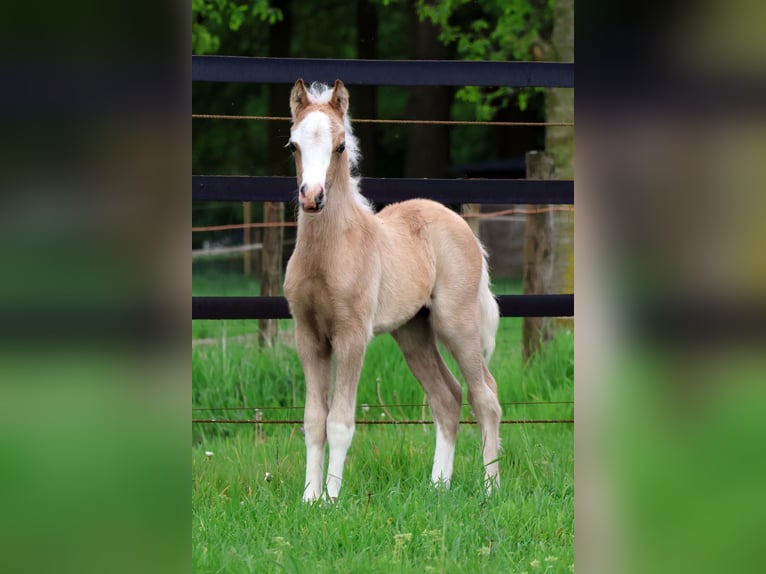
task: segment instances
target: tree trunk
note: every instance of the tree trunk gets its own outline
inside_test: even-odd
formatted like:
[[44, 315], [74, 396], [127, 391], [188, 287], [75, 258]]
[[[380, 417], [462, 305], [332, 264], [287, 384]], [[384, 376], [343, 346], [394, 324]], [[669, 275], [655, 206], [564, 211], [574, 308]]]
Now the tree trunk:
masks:
[[[357, 58], [362, 59], [368, 59], [373, 60], [377, 58], [378, 22], [377, 5], [369, 0], [361, 0], [357, 4]], [[376, 124], [365, 123], [354, 126], [355, 133], [359, 139], [362, 153], [360, 172], [364, 175], [372, 178], [375, 174], [375, 158]], [[377, 86], [360, 86], [355, 88], [354, 107], [354, 113], [357, 117], [368, 119], [377, 117]]]
[[[553, 274], [552, 293], [572, 293], [574, 289], [574, 250], [573, 245], [574, 225], [572, 212], [558, 212], [553, 214], [553, 223], [555, 231], [553, 241]], [[547, 56], [548, 60], [574, 62], [574, 15], [573, 0], [556, 0], [553, 11], [553, 28], [550, 52]], [[552, 157], [555, 165], [555, 179], [573, 179], [574, 131], [572, 127], [549, 127], [546, 130], [545, 150]], [[572, 122], [574, 115], [574, 89], [554, 88], [546, 92], [546, 121], [551, 122]], [[571, 325], [571, 318], [558, 322], [567, 325]]]
[[[252, 250], [246, 249], [243, 253], [243, 271], [245, 276], [252, 276], [253, 272], [252, 267]], [[243, 202], [243, 224], [250, 224], [252, 220], [251, 212], [252, 202]], [[248, 248], [252, 243], [252, 228], [247, 227], [243, 229], [243, 245]]]
[[[552, 250], [553, 229], [552, 212], [528, 214], [525, 227], [523, 289], [524, 294], [550, 294], [554, 275], [554, 254]], [[541, 345], [550, 339], [550, 319], [543, 317], [524, 317], [522, 325], [522, 358], [525, 363], [540, 349]], [[554, 170], [554, 163], [549, 154], [533, 151], [526, 153], [526, 179], [550, 179]]]
[[[282, 252], [284, 229], [281, 225], [284, 221], [284, 203], [265, 202], [263, 208], [264, 223], [276, 224], [271, 227], [263, 227], [263, 245], [261, 261], [261, 296], [275, 296], [280, 294], [282, 289]], [[281, 9], [283, 14], [283, 20], [271, 26], [269, 40], [269, 55], [273, 57], [288, 57], [290, 52], [291, 18], [289, 0], [274, 0], [273, 5]], [[267, 153], [269, 173], [278, 173], [282, 168], [286, 155], [284, 144], [289, 140], [289, 125], [284, 122], [267, 122], [267, 134], [268, 148]], [[269, 108], [268, 112], [270, 116], [280, 116], [285, 114], [289, 99], [290, 85], [272, 84], [269, 88]], [[259, 319], [259, 343], [272, 345], [276, 342], [278, 335], [278, 320], [270, 319]]]
[[[443, 177], [447, 174], [450, 163], [450, 131], [448, 125], [407, 125], [407, 148], [405, 166], [405, 177]], [[412, 119], [429, 120], [449, 120], [453, 96], [452, 87], [437, 87], [421, 86], [411, 88], [407, 106], [407, 117]], [[419, 22], [413, 5], [411, 16], [411, 25], [413, 30], [410, 51], [410, 60], [443, 60], [448, 58], [449, 51], [438, 38], [439, 28], [427, 21]]]
[[[553, 13], [554, 23], [550, 48], [546, 56], [549, 61], [574, 62], [574, 23], [573, 0], [556, 0]], [[572, 127], [558, 126], [548, 126], [546, 130], [546, 151], [553, 157], [556, 168], [556, 177], [560, 179], [573, 179], [574, 131]], [[552, 88], [546, 91], [546, 121], [551, 122], [572, 122], [574, 115], [574, 90], [570, 88]]]

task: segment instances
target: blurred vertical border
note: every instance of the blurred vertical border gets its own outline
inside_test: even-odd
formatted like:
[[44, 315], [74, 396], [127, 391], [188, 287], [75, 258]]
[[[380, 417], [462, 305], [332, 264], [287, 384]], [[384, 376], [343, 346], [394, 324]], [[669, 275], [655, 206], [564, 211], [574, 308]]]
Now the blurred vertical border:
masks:
[[3, 8], [4, 30], [0, 42], [0, 187], [3, 196], [0, 212], [0, 342], [0, 550], [6, 572], [172, 572], [189, 570], [189, 420], [190, 378], [188, 342], [191, 265], [189, 256], [190, 106], [190, 5], [176, 2], [102, 2], [75, 0], [63, 2], [14, 3]]
[[609, 3], [584, 1], [577, 4], [576, 165], [576, 313], [579, 330], [576, 348], [576, 568], [584, 572], [741, 572], [762, 569], [760, 524], [766, 515], [766, 463], [761, 455], [766, 434], [766, 259], [763, 254], [766, 235], [766, 42], [756, 23], [765, 21], [766, 5], [754, 2]]

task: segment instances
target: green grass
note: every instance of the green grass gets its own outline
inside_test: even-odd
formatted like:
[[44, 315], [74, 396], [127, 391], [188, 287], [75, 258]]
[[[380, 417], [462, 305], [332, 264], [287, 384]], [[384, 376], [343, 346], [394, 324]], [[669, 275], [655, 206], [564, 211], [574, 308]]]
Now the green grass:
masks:
[[[573, 562], [573, 429], [571, 424], [510, 424], [501, 426], [503, 452], [500, 462], [502, 485], [490, 498], [483, 494], [480, 435], [476, 425], [460, 425], [451, 490], [435, 490], [429, 483], [434, 443], [433, 425], [358, 425], [346, 464], [343, 487], [337, 504], [309, 506], [301, 502], [305, 469], [304, 441], [300, 423], [274, 425], [194, 424], [192, 447], [192, 564], [196, 572], [570, 572]], [[290, 321], [284, 322], [285, 340], [272, 349], [260, 349], [253, 340], [230, 335], [255, 332], [256, 321], [200, 322], [197, 332], [209, 329], [213, 341], [193, 347], [193, 408], [244, 407], [248, 410], [212, 411], [194, 410], [194, 418], [253, 418], [253, 408], [262, 407], [265, 420], [301, 419], [304, 396], [303, 373], [289, 337]], [[573, 335], [562, 331], [531, 364], [522, 367], [520, 352], [521, 319], [502, 319], [491, 367], [498, 382], [500, 402], [573, 401]], [[422, 390], [409, 372], [391, 336], [381, 336], [370, 344], [360, 382], [356, 420], [385, 419], [407, 420], [430, 419]], [[503, 419], [573, 418], [573, 405], [503, 405]], [[469, 406], [463, 407], [462, 420], [472, 420]], [[218, 323], [216, 331], [203, 323]], [[445, 357], [457, 375], [452, 358]]]
[[[359, 427], [347, 461], [343, 488], [337, 504], [304, 505], [300, 500], [304, 478], [302, 434], [294, 428], [283, 429], [257, 441], [251, 432], [241, 432], [231, 439], [218, 438], [195, 447], [192, 452], [193, 494], [192, 562], [196, 572], [426, 572], [520, 572], [524, 571], [569, 572], [573, 561], [572, 430], [530, 425], [502, 429], [505, 448], [502, 486], [489, 498], [482, 493], [478, 430], [474, 426], [460, 431], [452, 487], [448, 492], [432, 488], [429, 482], [433, 438], [418, 427]], [[273, 473], [273, 481], [264, 480], [265, 472]], [[208, 459], [205, 450], [216, 453]]]

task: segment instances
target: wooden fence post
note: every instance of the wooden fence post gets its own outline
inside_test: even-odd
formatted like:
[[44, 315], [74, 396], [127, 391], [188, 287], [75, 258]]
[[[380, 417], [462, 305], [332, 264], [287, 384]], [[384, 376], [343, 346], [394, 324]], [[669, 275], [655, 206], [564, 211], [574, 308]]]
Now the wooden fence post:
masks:
[[[524, 247], [523, 294], [550, 294], [553, 280], [553, 222], [551, 212], [527, 214], [526, 220]], [[545, 317], [524, 317], [522, 325], [522, 357], [525, 364], [540, 348], [542, 343], [547, 342], [551, 336], [550, 322]], [[526, 179], [551, 180], [554, 168], [553, 158], [544, 152], [531, 151], [526, 153]]]
[[[252, 229], [246, 226], [243, 230], [243, 244], [246, 248], [243, 252], [243, 271], [245, 276], [252, 276], [252, 259], [250, 249], [246, 249], [252, 244]], [[247, 224], [251, 223], [251, 202], [243, 202], [243, 223]]]
[[[275, 202], [264, 202], [263, 207], [264, 213], [263, 217], [264, 223], [275, 225], [263, 227], [263, 246], [261, 256], [261, 296], [275, 296], [281, 294], [282, 280], [282, 250], [284, 231], [283, 225], [284, 219], [284, 204]], [[259, 325], [260, 341], [272, 346], [276, 341], [278, 333], [278, 319], [259, 319]]]

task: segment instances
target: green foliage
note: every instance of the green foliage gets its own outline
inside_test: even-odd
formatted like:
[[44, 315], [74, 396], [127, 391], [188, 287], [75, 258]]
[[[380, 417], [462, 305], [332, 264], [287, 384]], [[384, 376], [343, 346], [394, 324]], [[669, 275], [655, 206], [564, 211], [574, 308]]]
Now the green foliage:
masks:
[[456, 44], [459, 57], [468, 60], [528, 60], [532, 46], [541, 40], [542, 36], [550, 33], [552, 11], [548, 2], [541, 0], [448, 0], [435, 3], [430, 3], [425, 0], [418, 0], [416, 7], [419, 19], [430, 21], [441, 29], [440, 38], [445, 44]]
[[226, 29], [236, 32], [249, 20], [258, 20], [272, 24], [282, 20], [283, 16], [281, 9], [270, 6], [269, 0], [257, 0], [251, 4], [240, 4], [227, 0], [192, 0], [192, 53], [199, 55], [215, 53], [221, 48], [221, 35], [226, 33]]
[[[449, 0], [432, 3], [425, 0], [418, 0], [416, 6], [420, 21], [428, 20], [440, 28], [440, 40], [446, 45], [454, 45], [459, 58], [465, 60], [486, 60], [491, 61], [530, 60], [534, 46], [542, 44], [550, 34], [552, 23], [552, 8], [548, 0]], [[466, 86], [457, 91], [456, 97], [460, 100], [474, 104], [477, 120], [489, 120], [498, 109], [508, 105], [512, 97], [517, 96], [520, 109], [525, 110], [531, 93], [539, 89], [526, 88], [518, 89], [503, 87], [488, 89], [475, 86]]]

